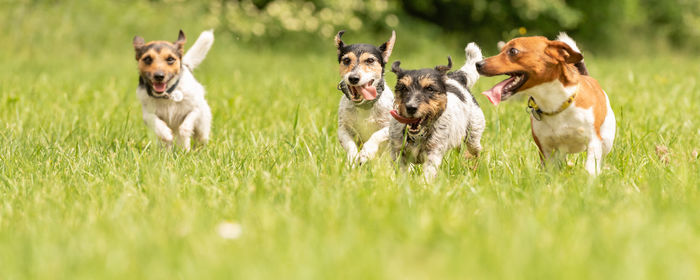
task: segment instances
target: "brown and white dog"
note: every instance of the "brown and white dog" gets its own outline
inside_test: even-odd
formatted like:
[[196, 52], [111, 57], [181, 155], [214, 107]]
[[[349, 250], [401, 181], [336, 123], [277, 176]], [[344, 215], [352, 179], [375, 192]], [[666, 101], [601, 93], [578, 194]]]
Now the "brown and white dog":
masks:
[[479, 73], [486, 76], [507, 75], [511, 76], [484, 93], [494, 105], [520, 92], [530, 96], [528, 103], [533, 137], [540, 151], [543, 162], [556, 158], [556, 154], [587, 152], [585, 167], [590, 174], [596, 175], [600, 174], [603, 158], [612, 149], [616, 128], [615, 117], [606, 94], [595, 79], [588, 75], [581, 53], [573, 40], [562, 32], [554, 42], [540, 36], [515, 38], [506, 44], [498, 55], [486, 59], [476, 64]]
[[142, 112], [144, 121], [155, 133], [167, 147], [172, 147], [173, 140], [185, 150], [189, 150], [191, 146], [190, 139], [193, 135], [202, 144], [206, 144], [209, 138], [212, 116], [210, 109], [204, 97], [205, 89], [194, 77], [192, 72], [205, 58], [214, 41], [213, 31], [203, 31], [199, 37], [187, 53], [183, 53], [186, 39], [181, 29], [178, 38], [175, 42], [161, 41], [154, 41], [146, 43], [142, 37], [136, 36], [133, 42], [139, 73], [139, 84], [137, 90], [137, 94], [142, 104]]

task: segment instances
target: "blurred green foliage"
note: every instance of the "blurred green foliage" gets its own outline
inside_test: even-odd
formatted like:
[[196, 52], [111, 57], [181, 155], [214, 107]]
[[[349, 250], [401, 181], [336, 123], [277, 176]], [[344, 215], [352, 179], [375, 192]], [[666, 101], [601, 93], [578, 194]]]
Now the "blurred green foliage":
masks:
[[[525, 35], [543, 35], [551, 38], [561, 31], [567, 31], [588, 50], [627, 53], [645, 53], [651, 50], [683, 47], [692, 50], [700, 50], [700, 1], [693, 0], [493, 0], [242, 0], [187, 1], [183, 0], [121, 1], [17, 0], [8, 2], [18, 4], [14, 9], [5, 10], [11, 18], [6, 21], [9, 25], [21, 23], [24, 15], [42, 9], [64, 10], [63, 18], [90, 9], [107, 17], [119, 17], [125, 21], [126, 32], [151, 32], [164, 27], [154, 26], [147, 30], [139, 27], [139, 17], [148, 16], [144, 14], [112, 14], [103, 11], [124, 6], [140, 6], [145, 10], [167, 6], [179, 12], [171, 16], [183, 19], [181, 25], [214, 28], [220, 33], [227, 32], [237, 40], [253, 44], [314, 49], [321, 44], [325, 45], [339, 29], [352, 31], [354, 40], [373, 40], [385, 37], [391, 29], [397, 30], [399, 37], [413, 36], [417, 40], [438, 41], [449, 44], [463, 44], [465, 40], [474, 40], [489, 46], [497, 41]], [[89, 33], [88, 26], [97, 22], [81, 25]], [[52, 29], [41, 29], [37, 32], [48, 32]], [[106, 37], [106, 34], [93, 34], [98, 37]]]
[[274, 38], [292, 33], [297, 34], [312, 34], [326, 38], [332, 36], [340, 29], [375, 31], [393, 28], [398, 25], [399, 19], [395, 13], [399, 10], [396, 4], [385, 0], [346, 0], [342, 1], [330, 0], [297, 1], [291, 0], [254, 0], [232, 1], [211, 1], [208, 8], [212, 13], [218, 15], [219, 23], [243, 39], [250, 39], [255, 37]]
[[408, 21], [412, 24], [428, 23], [438, 25], [443, 32], [459, 33], [487, 40], [507, 40], [520, 35], [543, 35], [551, 37], [561, 31], [570, 32], [579, 40], [592, 47], [623, 51], [619, 46], [632, 42], [648, 47], [649, 43], [655, 47], [669, 45], [695, 48], [700, 42], [700, 0], [671, 0], [667, 1], [645, 0], [462, 0], [317, 0], [308, 1], [288, 0], [222, 0], [209, 3], [209, 11], [218, 16], [219, 24], [244, 39], [261, 38], [273, 38], [291, 33], [315, 35], [327, 38], [339, 29], [360, 30], [368, 32], [386, 31], [397, 28], [410, 30], [414, 27], [401, 24]]
[[[538, 34], [552, 36], [561, 31], [573, 32], [577, 39], [599, 47], [615, 47], [636, 39], [653, 39], [653, 44], [669, 42], [673, 45], [693, 46], [700, 42], [700, 1], [692, 0], [671, 0], [665, 1], [643, 0], [512, 0], [400, 0], [406, 13], [437, 24], [446, 29], [458, 30], [483, 36], [497, 34], [506, 40], [519, 33]], [[516, 32], [524, 27], [527, 32]]]

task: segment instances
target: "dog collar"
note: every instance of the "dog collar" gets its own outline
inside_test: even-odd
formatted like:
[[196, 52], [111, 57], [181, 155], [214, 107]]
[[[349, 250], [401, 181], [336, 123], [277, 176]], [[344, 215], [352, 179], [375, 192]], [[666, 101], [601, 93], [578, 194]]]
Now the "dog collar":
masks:
[[178, 80], [169, 88], [164, 92], [168, 93], [161, 96], [158, 96], [154, 95], [151, 87], [147, 85], [146, 84], [142, 77], [139, 77], [139, 85], [145, 87], [148, 95], [153, 98], [162, 99], [170, 99], [172, 93], [177, 87], [179, 83], [180, 79], [178, 77]]
[[377, 87], [377, 97], [372, 100], [367, 100], [363, 99], [359, 102], [353, 101], [350, 95], [350, 90], [347, 84], [342, 80], [338, 83], [337, 89], [343, 93], [347, 99], [354, 103], [355, 106], [363, 109], [367, 109], [372, 108], [374, 104], [381, 96], [384, 90], [384, 80], [383, 78], [379, 81], [379, 85]]
[[532, 115], [534, 119], [540, 121], [543, 115], [551, 116], [562, 112], [568, 108], [574, 102], [577, 92], [576, 92], [567, 99], [556, 111], [552, 112], [546, 112], [541, 110], [537, 104], [532, 96], [529, 97], [527, 111]]

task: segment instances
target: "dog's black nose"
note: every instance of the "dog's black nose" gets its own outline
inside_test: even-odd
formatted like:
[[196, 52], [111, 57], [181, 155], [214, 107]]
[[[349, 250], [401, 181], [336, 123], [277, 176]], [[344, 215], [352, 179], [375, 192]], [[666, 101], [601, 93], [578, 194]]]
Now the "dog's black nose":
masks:
[[480, 61], [475, 64], [477, 71], [481, 71], [483, 67], [486, 63], [485, 60], [481, 60], [483, 61]]
[[159, 82], [163, 81], [165, 77], [166, 76], [162, 73], [155, 73], [154, 75], [154, 79]]
[[348, 77], [349, 82], [354, 85], [355, 85], [359, 82], [360, 78], [357, 76], [352, 76]]
[[406, 106], [406, 110], [408, 114], [412, 115], [416, 113], [418, 108], [416, 107], [410, 106]]

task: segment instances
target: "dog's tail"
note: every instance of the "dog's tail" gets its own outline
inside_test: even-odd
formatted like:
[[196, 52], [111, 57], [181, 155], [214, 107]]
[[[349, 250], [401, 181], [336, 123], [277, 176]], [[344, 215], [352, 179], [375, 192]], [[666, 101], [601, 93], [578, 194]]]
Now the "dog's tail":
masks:
[[476, 69], [476, 63], [484, 59], [483, 58], [481, 50], [476, 43], [472, 42], [465, 47], [466, 60], [465, 65], [461, 67], [460, 71], [465, 72], [467, 79], [466, 83], [467, 89], [471, 89], [479, 78], [480, 76]]
[[[582, 54], [575, 41], [569, 36], [564, 32], [560, 32], [556, 40], [559, 41], [566, 43], [568, 45], [575, 51]], [[583, 58], [581, 61], [574, 64], [580, 73], [580, 74], [585, 75], [589, 75], [588, 71], [586, 67]]]
[[187, 51], [182, 60], [184, 65], [188, 67], [190, 70], [194, 70], [205, 58], [208, 52], [212, 46], [214, 41], [214, 36], [212, 30], [207, 30], [202, 32], [191, 48]]

